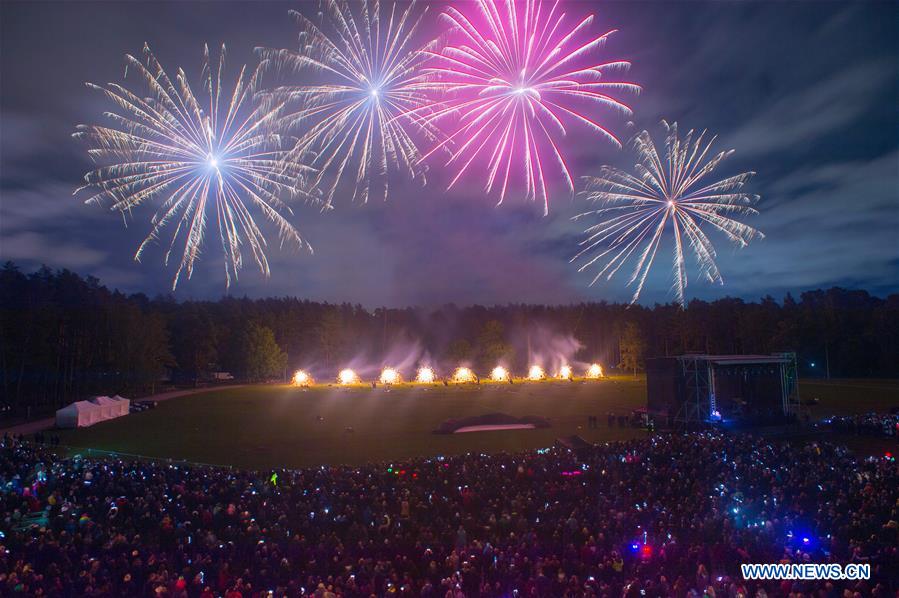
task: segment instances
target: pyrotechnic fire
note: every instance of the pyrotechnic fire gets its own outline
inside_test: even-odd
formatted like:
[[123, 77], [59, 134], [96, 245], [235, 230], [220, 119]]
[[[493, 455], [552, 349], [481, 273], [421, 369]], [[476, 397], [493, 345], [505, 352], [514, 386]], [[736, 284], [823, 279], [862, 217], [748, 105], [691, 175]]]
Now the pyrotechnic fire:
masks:
[[358, 383], [360, 380], [358, 376], [352, 369], [347, 368], [340, 371], [338, 375], [338, 382], [343, 385], [347, 385], [351, 384]]
[[632, 109], [616, 98], [622, 92], [640, 92], [640, 86], [621, 79], [618, 73], [629, 69], [630, 63], [598, 54], [615, 29], [599, 35], [589, 29], [595, 17], [573, 19], [555, 2], [542, 3], [538, 0], [482, 0], [478, 2], [457, 2], [445, 9], [441, 17], [447, 25], [446, 41], [424, 54], [430, 58], [426, 71], [435, 75], [434, 85], [440, 94], [439, 107], [423, 117], [423, 121], [449, 120], [452, 124], [435, 150], [451, 146], [452, 156], [446, 164], [457, 172], [449, 186], [455, 185], [476, 158], [483, 162], [482, 172], [486, 174], [485, 192], [498, 191], [499, 203], [512, 192], [513, 181], [523, 174], [524, 198], [543, 202], [546, 213], [549, 197], [555, 189], [548, 184], [557, 175], [574, 195], [574, 186], [563, 141], [571, 129], [583, 128], [621, 148], [621, 143], [609, 129], [605, 118], [611, 110], [629, 117]]
[[[287, 160], [290, 148], [277, 125], [283, 102], [264, 107], [255, 100], [261, 77], [259, 68], [242, 70], [233, 89], [224, 80], [224, 45], [215, 64], [207, 47], [200, 80], [190, 83], [181, 69], [169, 76], [146, 44], [141, 56], [126, 55], [126, 68], [141, 85], [133, 90], [112, 82], [104, 86], [86, 84], [116, 104], [116, 111], [107, 113], [104, 126], [79, 126], [73, 136], [87, 142], [98, 167], [85, 175], [84, 189], [94, 190], [85, 203], [99, 203], [130, 217], [140, 205], [152, 205], [156, 211], [145, 228], [148, 233], [136, 251], [135, 260], [140, 261], [146, 249], [159, 241], [166, 226], [174, 232], [164, 263], [177, 262], [173, 290], [182, 278], [190, 279], [210, 230], [217, 230], [224, 257], [226, 286], [236, 280], [243, 263], [255, 263], [266, 277], [270, 274], [267, 247], [289, 244], [312, 250], [292, 224], [291, 199], [298, 196], [314, 199], [303, 190], [306, 177], [314, 172], [301, 158]], [[282, 241], [277, 244], [263, 232], [262, 219], [272, 222]]]
[[473, 371], [466, 367], [460, 367], [455, 370], [452, 378], [453, 382], [459, 383], [463, 383], [472, 382], [476, 381], [476, 377]]
[[534, 365], [529, 368], [528, 376], [529, 380], [537, 381], [545, 379], [546, 375], [544, 369], [538, 365]]
[[640, 163], [635, 174], [604, 166], [598, 177], [587, 177], [586, 198], [603, 206], [575, 217], [596, 217], [599, 221], [589, 228], [581, 250], [574, 259], [586, 257], [580, 271], [595, 265], [597, 272], [590, 285], [603, 278], [609, 279], [629, 262], [634, 263], [629, 283], [636, 287], [630, 303], [637, 301], [652, 268], [655, 257], [667, 251], [663, 238], [673, 238], [674, 289], [678, 303], [685, 307], [687, 281], [687, 255], [692, 253], [708, 281], [725, 284], [716, 263], [717, 255], [707, 231], [718, 231], [739, 247], [745, 247], [754, 239], [765, 236], [736, 218], [758, 214], [754, 206], [759, 196], [745, 192], [744, 187], [755, 173], [746, 172], [719, 180], [708, 180], [715, 170], [733, 151], [713, 152], [711, 147], [716, 138], [707, 136], [705, 130], [697, 135], [691, 130], [683, 137], [679, 137], [677, 123], [663, 122], [665, 133], [664, 148], [656, 148], [649, 131], [643, 131], [634, 140]]
[[383, 370], [380, 377], [380, 382], [383, 384], [395, 384], [401, 382], [402, 378], [400, 374], [396, 369], [388, 367]]
[[293, 378], [293, 384], [297, 386], [308, 386], [313, 383], [312, 377], [306, 372], [302, 370], [295, 371]]
[[419, 383], [433, 383], [436, 377], [433, 369], [425, 366], [418, 369], [416, 380]]
[[560, 369], [557, 376], [561, 379], [569, 379], [573, 376], [572, 368], [567, 365], [563, 365]]
[[509, 372], [505, 368], [501, 366], [497, 366], [492, 370], [491, 375], [491, 380], [500, 382], [509, 380]]
[[593, 379], [600, 378], [603, 376], [603, 372], [602, 368], [599, 364], [595, 363], [591, 364], [585, 373], [585, 377]]
[[407, 2], [404, 7], [392, 2], [332, 0], [318, 3], [321, 11], [316, 19], [299, 11], [290, 11], [291, 19], [299, 25], [302, 42], [297, 49], [265, 49], [261, 51], [265, 62], [296, 73], [296, 82], [272, 96], [273, 101], [283, 94], [296, 101], [297, 111], [283, 116], [292, 123], [312, 123], [298, 140], [290, 158], [311, 154], [320, 172], [311, 186], [321, 189], [329, 206], [338, 189], [352, 191], [352, 200], [365, 202], [377, 193], [386, 201], [392, 174], [406, 174], [424, 183], [425, 168], [420, 164], [419, 139], [436, 141], [439, 133], [435, 125], [423, 121], [422, 116], [431, 112], [432, 74], [423, 68], [431, 47], [422, 29], [424, 10]]

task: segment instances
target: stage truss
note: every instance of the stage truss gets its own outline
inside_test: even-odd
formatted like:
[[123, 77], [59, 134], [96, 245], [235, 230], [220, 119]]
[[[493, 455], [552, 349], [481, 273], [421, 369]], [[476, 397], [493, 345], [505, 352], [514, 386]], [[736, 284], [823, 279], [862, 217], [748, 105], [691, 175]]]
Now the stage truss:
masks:
[[[679, 356], [678, 360], [685, 386], [685, 399], [674, 417], [674, 426], [686, 428], [700, 427], [721, 422], [721, 416], [715, 395], [715, 361], [705, 354]], [[771, 356], [782, 359], [776, 364], [780, 371], [780, 388], [783, 413], [787, 416], [799, 416], [800, 406], [796, 358], [795, 353], [776, 353]]]

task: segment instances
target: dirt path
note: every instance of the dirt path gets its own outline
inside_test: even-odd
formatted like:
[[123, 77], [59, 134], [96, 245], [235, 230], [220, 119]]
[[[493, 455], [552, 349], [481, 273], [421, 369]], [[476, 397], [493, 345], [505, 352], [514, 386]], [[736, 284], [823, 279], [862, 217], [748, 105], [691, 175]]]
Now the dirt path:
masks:
[[[19, 434], [28, 435], [53, 428], [55, 424], [55, 416], [43, 419], [35, 420], [0, 429], [0, 435], [5, 434]], [[171, 391], [154, 395], [142, 397], [134, 400], [139, 401], [163, 401], [184, 396], [228, 389], [239, 388], [246, 385], [235, 385], [219, 386], [202, 388]]]

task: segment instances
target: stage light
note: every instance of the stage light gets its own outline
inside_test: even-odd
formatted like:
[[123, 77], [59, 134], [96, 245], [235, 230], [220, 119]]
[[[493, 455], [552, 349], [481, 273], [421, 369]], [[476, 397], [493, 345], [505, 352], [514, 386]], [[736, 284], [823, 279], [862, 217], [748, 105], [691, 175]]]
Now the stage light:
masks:
[[501, 366], [497, 366], [492, 370], [491, 374], [491, 378], [493, 381], [500, 382], [509, 381], [509, 372], [505, 368]]
[[351, 369], [347, 368], [340, 371], [338, 375], [338, 382], [343, 385], [348, 385], [360, 382], [358, 375]]
[[529, 380], [536, 381], [545, 379], [546, 375], [544, 369], [538, 365], [534, 365], [529, 368], [528, 376]]
[[436, 376], [434, 370], [429, 367], [425, 366], [418, 369], [416, 378], [416, 382], [421, 383], [429, 384], [435, 382]]
[[308, 386], [313, 383], [312, 377], [306, 372], [302, 370], [297, 370], [293, 377], [293, 384], [297, 386]]
[[401, 376], [397, 370], [393, 368], [388, 367], [383, 370], [380, 377], [380, 382], [383, 384], [395, 384], [401, 382], [402, 380]]
[[592, 379], [597, 379], [603, 377], [603, 371], [601, 366], [597, 363], [592, 363], [588, 368], [585, 373], [585, 377]]

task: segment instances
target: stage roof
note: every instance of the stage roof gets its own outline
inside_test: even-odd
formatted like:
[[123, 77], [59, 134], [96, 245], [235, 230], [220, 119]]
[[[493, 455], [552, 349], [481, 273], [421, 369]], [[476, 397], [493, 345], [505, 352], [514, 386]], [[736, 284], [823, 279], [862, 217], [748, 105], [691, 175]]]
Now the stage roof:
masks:
[[774, 364], [789, 363], [792, 358], [775, 355], [719, 355], [697, 354], [688, 354], [680, 357], [683, 358], [691, 358], [705, 361], [709, 361], [716, 365], [743, 365]]

